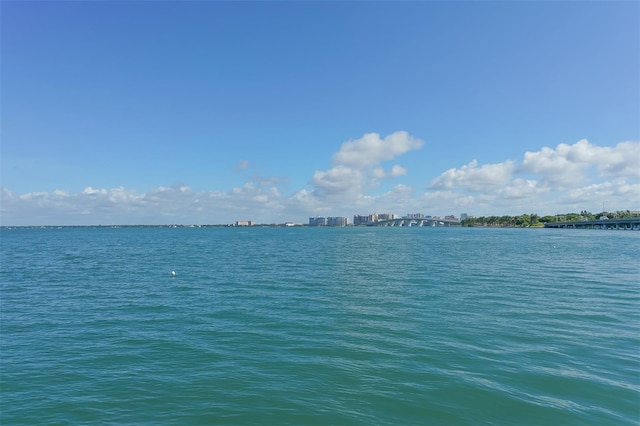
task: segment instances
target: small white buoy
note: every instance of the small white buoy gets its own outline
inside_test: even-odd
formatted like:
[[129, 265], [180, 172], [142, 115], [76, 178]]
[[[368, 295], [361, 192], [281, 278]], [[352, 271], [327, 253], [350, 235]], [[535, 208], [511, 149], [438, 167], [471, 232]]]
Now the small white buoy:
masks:
[[172, 277], [175, 277], [176, 276], [176, 272], [174, 271], [172, 271], [171, 274]]

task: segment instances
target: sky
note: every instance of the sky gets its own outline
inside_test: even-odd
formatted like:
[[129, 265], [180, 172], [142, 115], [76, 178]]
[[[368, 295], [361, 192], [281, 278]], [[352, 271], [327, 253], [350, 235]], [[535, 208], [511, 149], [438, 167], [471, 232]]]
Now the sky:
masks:
[[308, 222], [308, 217], [367, 215], [373, 213], [443, 215], [549, 215], [585, 211], [640, 210], [640, 3], [635, 1], [471, 1], [377, 2], [343, 1], [31, 1], [5, 0], [0, 3], [0, 196], [0, 225], [224, 224], [246, 219], [261, 223]]

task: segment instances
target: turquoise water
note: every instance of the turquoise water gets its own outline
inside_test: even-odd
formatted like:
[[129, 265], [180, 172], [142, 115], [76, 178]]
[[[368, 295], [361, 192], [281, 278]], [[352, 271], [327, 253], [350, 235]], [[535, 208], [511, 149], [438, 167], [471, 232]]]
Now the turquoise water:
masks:
[[424, 424], [445, 425], [640, 424], [640, 233], [634, 231], [444, 228], [82, 228], [78, 229], [2, 229], [1, 234], [1, 342], [0, 423], [5, 424], [306, 424], [375, 425]]

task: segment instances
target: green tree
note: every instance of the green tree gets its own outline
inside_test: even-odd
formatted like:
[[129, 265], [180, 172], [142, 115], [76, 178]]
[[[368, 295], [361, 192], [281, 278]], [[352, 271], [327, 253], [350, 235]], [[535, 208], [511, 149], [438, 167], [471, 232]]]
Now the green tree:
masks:
[[468, 218], [461, 221], [461, 225], [467, 227], [471, 227], [475, 226], [476, 220], [475, 218]]
[[574, 213], [567, 213], [566, 216], [566, 220], [569, 221], [578, 221], [582, 220], [582, 216], [580, 214]]
[[515, 218], [515, 220], [516, 226], [525, 227], [531, 226], [530, 225], [531, 215], [523, 214]]

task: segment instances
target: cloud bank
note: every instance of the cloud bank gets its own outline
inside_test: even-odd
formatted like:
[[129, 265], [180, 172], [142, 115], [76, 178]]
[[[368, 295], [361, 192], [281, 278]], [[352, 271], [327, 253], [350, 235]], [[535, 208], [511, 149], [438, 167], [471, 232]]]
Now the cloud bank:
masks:
[[315, 171], [311, 183], [312, 191], [304, 191], [303, 196], [309, 210], [321, 210], [342, 205], [348, 205], [360, 207], [366, 207], [370, 202], [367, 195], [370, 191], [378, 187], [383, 179], [395, 178], [406, 174], [406, 169], [398, 164], [392, 165], [390, 169], [384, 170], [383, 164], [411, 151], [420, 149], [424, 145], [422, 141], [411, 136], [407, 132], [399, 131], [382, 138], [376, 133], [365, 134], [362, 138], [343, 143], [339, 151], [334, 154], [332, 159], [333, 167], [325, 171]]
[[475, 160], [464, 166], [448, 170], [431, 181], [424, 196], [425, 200], [440, 206], [446, 201], [452, 205], [487, 214], [513, 214], [532, 211], [547, 214], [573, 211], [590, 210], [595, 211], [605, 200], [611, 210], [620, 209], [640, 210], [640, 142], [624, 141], [611, 148], [593, 145], [584, 139], [570, 145], [562, 143], [555, 148], [543, 147], [540, 151], [526, 152], [520, 164], [510, 159], [500, 163], [479, 166]]
[[[544, 147], [538, 151], [524, 153], [521, 160], [506, 159], [500, 163], [480, 164], [475, 160], [444, 171], [432, 170], [433, 179], [412, 186], [396, 180], [406, 177], [410, 171], [398, 162], [399, 157], [416, 154], [425, 143], [402, 130], [384, 137], [370, 132], [358, 139], [346, 141], [332, 157], [330, 169], [311, 172], [308, 186], [285, 195], [283, 189], [285, 178], [254, 176], [243, 185], [226, 190], [197, 191], [184, 184], [160, 187], [145, 193], [122, 187], [107, 189], [88, 186], [81, 192], [71, 193], [62, 190], [17, 194], [6, 188], [1, 189], [0, 220], [2, 225], [64, 225], [151, 224], [183, 223], [208, 224], [231, 223], [245, 218], [263, 223], [305, 222], [309, 216], [367, 214], [375, 211], [403, 214], [410, 212], [445, 215], [465, 212], [475, 215], [536, 213], [545, 214], [585, 210], [596, 211], [604, 200], [609, 210], [623, 209], [640, 210], [640, 142], [625, 141], [613, 146], [597, 146], [583, 139], [573, 144], [561, 143], [554, 148]], [[247, 169], [248, 160], [240, 160], [235, 170], [240, 171]], [[389, 191], [378, 193], [383, 182], [391, 183]]]

